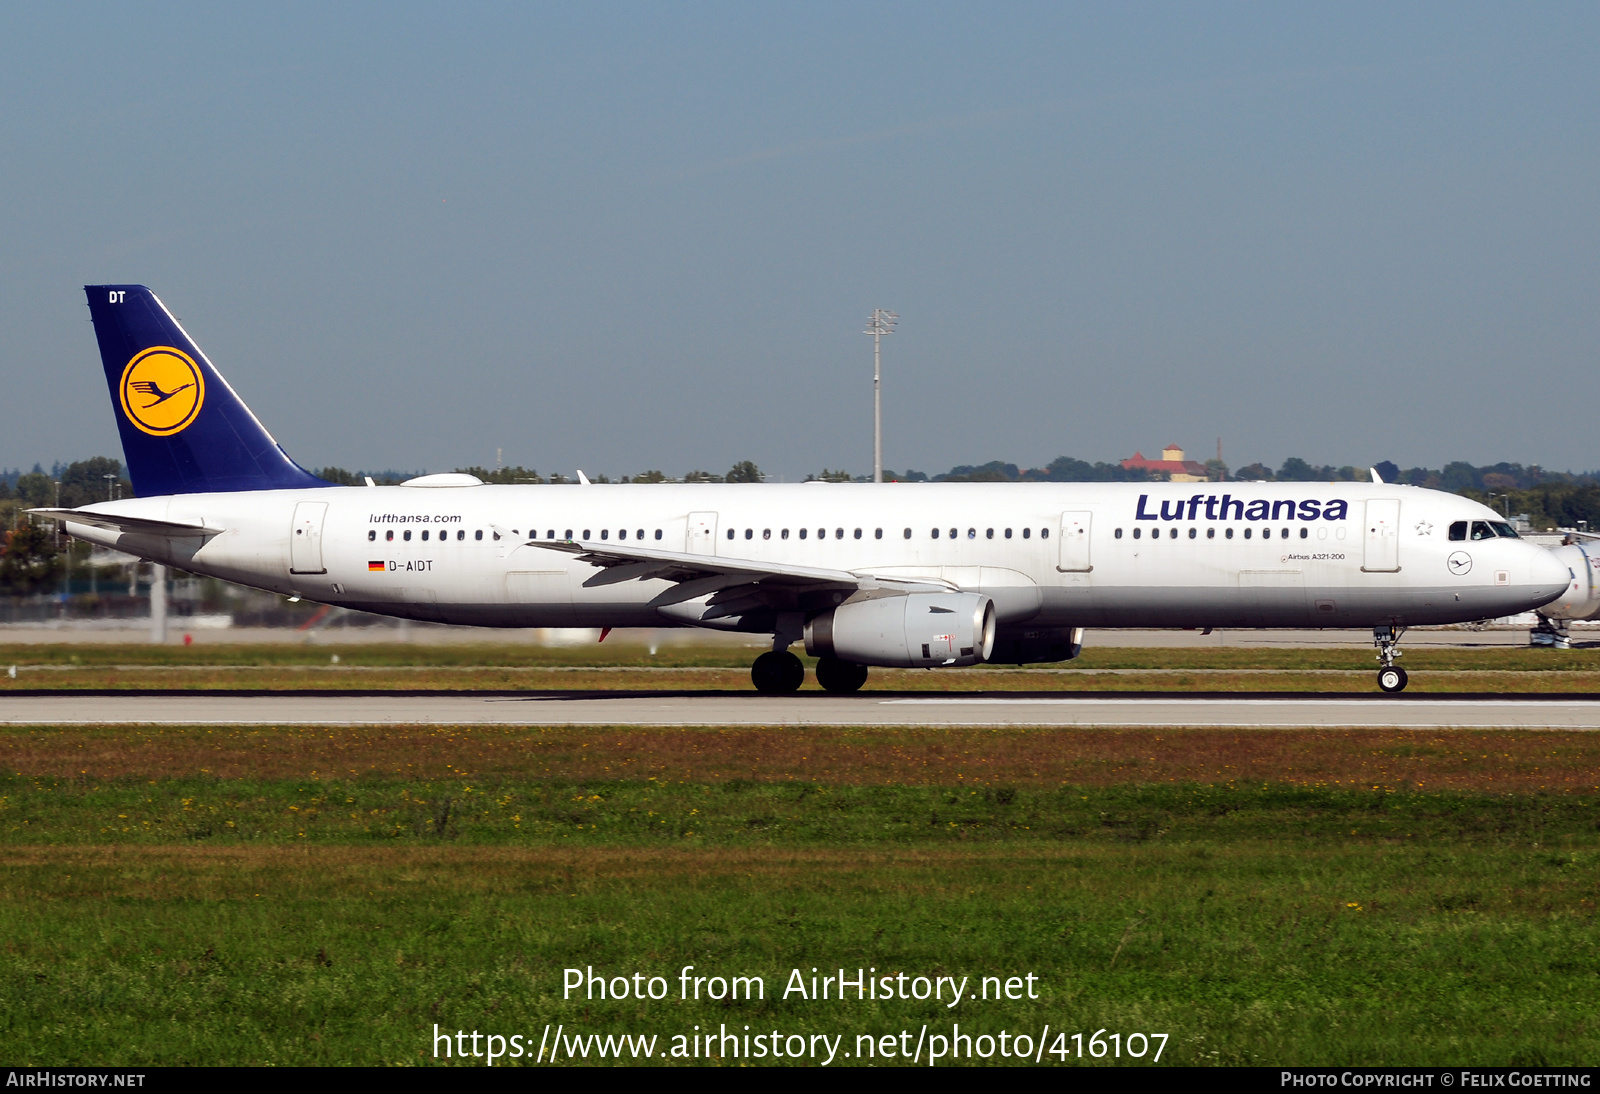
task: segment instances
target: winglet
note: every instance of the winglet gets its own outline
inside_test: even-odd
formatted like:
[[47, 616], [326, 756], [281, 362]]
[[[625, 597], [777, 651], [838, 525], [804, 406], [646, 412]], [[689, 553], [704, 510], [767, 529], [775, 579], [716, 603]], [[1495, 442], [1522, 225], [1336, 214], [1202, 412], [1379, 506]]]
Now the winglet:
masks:
[[1369, 468], [1372, 482], [1376, 484], [1383, 484], [1384, 481], [1379, 474], [1376, 468]]
[[580, 485], [587, 486], [592, 485], [591, 481], [590, 481], [581, 469], [577, 469], [577, 475]]

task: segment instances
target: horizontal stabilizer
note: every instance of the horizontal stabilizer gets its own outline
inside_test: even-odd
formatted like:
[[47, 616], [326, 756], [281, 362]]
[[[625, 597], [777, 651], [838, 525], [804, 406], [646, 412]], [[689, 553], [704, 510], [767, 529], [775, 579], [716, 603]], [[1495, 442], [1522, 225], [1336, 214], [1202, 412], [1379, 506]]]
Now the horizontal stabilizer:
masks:
[[132, 534], [173, 538], [198, 537], [220, 534], [223, 530], [200, 525], [124, 516], [84, 510], [52, 508], [27, 509], [29, 514], [59, 521], [84, 525]]

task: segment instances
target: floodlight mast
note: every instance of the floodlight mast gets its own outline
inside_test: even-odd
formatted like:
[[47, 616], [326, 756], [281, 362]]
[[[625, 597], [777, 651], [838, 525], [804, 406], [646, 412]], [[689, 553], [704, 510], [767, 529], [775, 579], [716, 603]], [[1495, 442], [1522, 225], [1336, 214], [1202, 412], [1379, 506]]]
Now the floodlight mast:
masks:
[[881, 435], [881, 338], [893, 333], [899, 315], [884, 309], [875, 309], [868, 321], [868, 325], [864, 333], [874, 338], [874, 483], [883, 483], [883, 469]]

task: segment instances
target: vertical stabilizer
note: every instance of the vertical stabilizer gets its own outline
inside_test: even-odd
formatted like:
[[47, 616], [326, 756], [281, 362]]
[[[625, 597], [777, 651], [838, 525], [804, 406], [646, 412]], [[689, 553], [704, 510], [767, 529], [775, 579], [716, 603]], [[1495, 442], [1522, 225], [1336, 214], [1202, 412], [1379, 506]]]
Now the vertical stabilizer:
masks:
[[137, 285], [98, 285], [85, 288], [132, 485], [139, 496], [330, 486], [293, 462], [229, 386], [149, 288]]

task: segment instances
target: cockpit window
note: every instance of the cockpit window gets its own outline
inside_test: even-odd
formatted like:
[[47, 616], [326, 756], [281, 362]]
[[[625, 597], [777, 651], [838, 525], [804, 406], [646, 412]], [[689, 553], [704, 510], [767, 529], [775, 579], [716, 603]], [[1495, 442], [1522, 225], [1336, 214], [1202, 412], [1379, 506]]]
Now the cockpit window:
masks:
[[1517, 533], [1514, 528], [1507, 523], [1503, 522], [1491, 522], [1491, 526], [1500, 537], [1507, 538], [1519, 538]]
[[1470, 538], [1474, 541], [1485, 540], [1495, 538], [1495, 533], [1489, 522], [1483, 521], [1472, 521]]
[[1467, 536], [1468, 521], [1455, 521], [1450, 524], [1448, 536], [1449, 540], [1454, 541], [1465, 541]]

